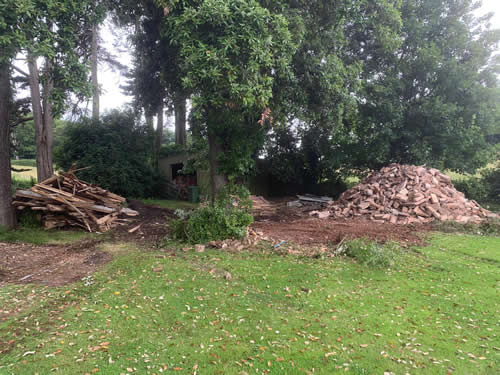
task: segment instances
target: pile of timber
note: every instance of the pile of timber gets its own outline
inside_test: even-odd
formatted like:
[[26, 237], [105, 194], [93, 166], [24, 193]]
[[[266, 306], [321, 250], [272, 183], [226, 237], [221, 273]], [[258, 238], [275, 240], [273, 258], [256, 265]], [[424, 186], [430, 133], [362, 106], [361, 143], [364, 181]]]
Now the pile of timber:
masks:
[[29, 190], [17, 190], [14, 196], [13, 205], [19, 210], [28, 209], [42, 213], [42, 221], [46, 229], [50, 229], [71, 226], [80, 227], [90, 232], [105, 232], [121, 221], [120, 215], [137, 216], [138, 212], [123, 207], [126, 199], [110, 192], [95, 185], [79, 180], [72, 171], [62, 172], [34, 186]]
[[487, 218], [498, 217], [493, 213], [484, 209], [475, 201], [466, 199], [463, 193], [456, 190], [451, 182], [451, 178], [436, 169], [419, 166], [392, 164], [374, 173], [355, 187], [343, 193], [339, 200], [330, 203], [327, 211], [315, 212], [319, 217], [354, 218], [352, 217], [368, 218], [377, 223], [384, 223], [388, 222], [394, 224], [430, 223], [436, 220], [445, 221], [456, 221], [460, 223], [478, 223]]

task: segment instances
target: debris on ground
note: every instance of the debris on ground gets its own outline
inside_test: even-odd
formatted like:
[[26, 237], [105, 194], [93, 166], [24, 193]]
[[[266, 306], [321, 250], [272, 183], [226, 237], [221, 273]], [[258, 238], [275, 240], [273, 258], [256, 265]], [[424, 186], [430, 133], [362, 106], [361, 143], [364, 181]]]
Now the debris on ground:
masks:
[[139, 212], [123, 207], [126, 199], [97, 186], [80, 180], [75, 175], [73, 170], [66, 172], [61, 172], [27, 190], [17, 190], [14, 196], [13, 205], [20, 211], [27, 209], [41, 213], [43, 226], [47, 229], [60, 228], [69, 226], [80, 227], [90, 232], [106, 232], [121, 221], [120, 215], [131, 216], [137, 216]]
[[436, 220], [445, 221], [456, 221], [460, 223], [478, 223], [487, 218], [497, 217], [497, 215], [483, 208], [475, 201], [466, 199], [463, 193], [456, 190], [451, 182], [451, 178], [436, 169], [419, 166], [392, 164], [374, 173], [355, 187], [343, 193], [338, 201], [331, 202], [327, 210], [313, 213], [320, 217], [347, 218], [367, 218], [376, 223], [409, 224], [427, 224]]
[[321, 197], [309, 194], [304, 195], [297, 195], [298, 200], [288, 202], [286, 207], [293, 208], [304, 208], [303, 212], [304, 211], [313, 210], [318, 210], [327, 207], [328, 204], [334, 200], [329, 197]]
[[275, 211], [275, 206], [267, 200], [261, 196], [250, 195], [250, 199], [252, 202], [253, 209], [260, 212], [266, 212], [271, 213]]

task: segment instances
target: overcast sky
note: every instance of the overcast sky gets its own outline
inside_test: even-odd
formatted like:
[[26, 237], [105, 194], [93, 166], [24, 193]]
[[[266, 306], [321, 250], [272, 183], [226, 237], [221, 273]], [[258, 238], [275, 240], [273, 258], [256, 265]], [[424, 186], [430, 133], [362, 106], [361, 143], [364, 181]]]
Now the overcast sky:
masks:
[[[101, 107], [102, 111], [120, 107], [130, 102], [131, 98], [122, 94], [120, 86], [125, 83], [125, 79], [117, 72], [113, 72], [110, 68], [101, 65], [99, 73], [99, 79], [103, 92], [101, 96]], [[494, 12], [495, 14], [492, 20], [492, 28], [500, 28], [500, 0], [483, 0], [483, 6], [477, 13], [478, 17], [489, 12]], [[105, 47], [116, 50], [113, 46], [116, 41], [116, 37], [108, 31], [110, 30], [102, 29], [101, 34], [105, 42]], [[130, 66], [131, 58], [126, 50], [131, 47], [126, 45], [124, 39], [121, 43], [125, 43], [122, 47], [126, 52], [118, 53], [119, 59], [123, 64]]]

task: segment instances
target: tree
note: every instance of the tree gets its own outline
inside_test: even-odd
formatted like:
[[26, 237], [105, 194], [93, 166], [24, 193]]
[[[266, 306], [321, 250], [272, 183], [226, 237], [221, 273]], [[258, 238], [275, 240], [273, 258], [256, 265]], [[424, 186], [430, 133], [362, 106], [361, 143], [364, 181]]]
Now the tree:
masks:
[[9, 90], [10, 86], [10, 69], [7, 56], [5, 56], [5, 47], [0, 46], [0, 229], [3, 228], [11, 229], [14, 225], [14, 215], [11, 203], [11, 181], [10, 158], [10, 153], [9, 120], [8, 116], [9, 112], [9, 102], [10, 94]]
[[[218, 137], [222, 134], [221, 130], [231, 126], [230, 122], [235, 112], [251, 117], [265, 112], [271, 100], [274, 79], [288, 70], [291, 57], [295, 49], [286, 19], [282, 15], [272, 14], [255, 0], [246, 1], [240, 0], [190, 1], [177, 0], [166, 3], [159, 1], [164, 8], [165, 33], [171, 42], [180, 49], [183, 84], [185, 88], [194, 94], [193, 102], [206, 127], [209, 149], [211, 200], [215, 201], [217, 189], [216, 185], [217, 151], [219, 146]], [[255, 127], [259, 126], [256, 120]]]
[[484, 137], [500, 120], [498, 108], [499, 94], [497, 74], [500, 66], [491, 56], [500, 39], [500, 30], [490, 30], [488, 25], [491, 14], [476, 20], [473, 14], [475, 6], [473, 1], [403, 0], [401, 10], [402, 17], [401, 44], [394, 55], [375, 51], [370, 56], [370, 63], [365, 65], [364, 75], [368, 80], [359, 95], [364, 99], [360, 104], [360, 118], [353, 123], [353, 129], [358, 138], [355, 143], [359, 150], [370, 150], [369, 154], [365, 152], [358, 153], [360, 163], [370, 167], [377, 167], [390, 162], [432, 165], [437, 168], [473, 171], [486, 163], [489, 147]]
[[[340, 170], [350, 165], [352, 151], [347, 148], [352, 141], [352, 122], [358, 119], [358, 109], [365, 71], [370, 72], [377, 61], [372, 62], [371, 56], [375, 52], [392, 55], [399, 45], [401, 20], [396, 1], [384, 0], [371, 1], [359, 0], [261, 1], [263, 5], [272, 9], [283, 9], [290, 25], [299, 33], [303, 30], [304, 35], [292, 60], [293, 74], [275, 81], [273, 92], [274, 112], [274, 129], [266, 151], [275, 176], [283, 182], [290, 182], [290, 175], [296, 176], [295, 182], [303, 183], [303, 189], [308, 192], [314, 192], [316, 186], [325, 182], [335, 182]], [[287, 160], [296, 165], [287, 165]]]
[[20, 12], [21, 7], [29, 5], [24, 1], [6, 0], [0, 7], [0, 40], [0, 227], [10, 229], [14, 227], [15, 220], [11, 200], [10, 139], [9, 113], [11, 109], [9, 105], [11, 100], [11, 68], [12, 60], [21, 46], [25, 43], [21, 33], [18, 33]]
[[[71, 92], [79, 99], [90, 95], [90, 87], [87, 80], [87, 64], [90, 53], [88, 40], [89, 30], [95, 17], [91, 9], [93, 1], [57, 0], [46, 1], [38, 0], [30, 3], [25, 7], [20, 7], [24, 12], [19, 21], [18, 33], [25, 42], [18, 51], [26, 54], [29, 74], [24, 73], [18, 69], [21, 74], [28, 76], [31, 95], [33, 116], [35, 127], [37, 150], [37, 170], [39, 182], [51, 176], [53, 172], [52, 159], [53, 125], [54, 119], [65, 111], [65, 100]], [[39, 60], [43, 60], [42, 70], [38, 68]]]

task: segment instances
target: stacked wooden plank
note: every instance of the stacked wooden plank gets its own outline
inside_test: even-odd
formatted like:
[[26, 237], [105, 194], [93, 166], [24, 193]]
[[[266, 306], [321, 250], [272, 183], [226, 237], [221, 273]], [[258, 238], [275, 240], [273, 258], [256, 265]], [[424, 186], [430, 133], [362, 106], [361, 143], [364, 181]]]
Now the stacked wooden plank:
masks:
[[466, 199], [463, 193], [456, 190], [451, 182], [450, 177], [435, 169], [418, 166], [392, 164], [374, 173], [355, 187], [343, 193], [339, 200], [330, 203], [328, 211], [332, 217], [341, 218], [351, 218], [355, 217], [368, 218], [377, 223], [407, 224], [418, 223], [429, 223], [435, 220], [445, 221], [449, 220], [464, 223], [472, 222], [477, 223], [489, 217], [498, 217], [491, 212], [482, 208], [477, 202]]
[[46, 229], [74, 226], [80, 227], [90, 232], [98, 231], [103, 232], [108, 231], [112, 226], [120, 221], [120, 215], [137, 216], [138, 212], [123, 207], [126, 199], [110, 192], [95, 185], [79, 180], [71, 170], [67, 173], [63, 172], [35, 185], [29, 190], [17, 190], [14, 196], [13, 205], [19, 210], [28, 209], [42, 213], [42, 221]]

